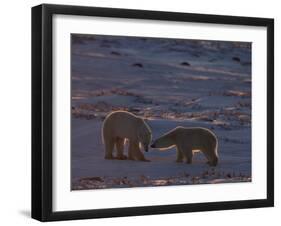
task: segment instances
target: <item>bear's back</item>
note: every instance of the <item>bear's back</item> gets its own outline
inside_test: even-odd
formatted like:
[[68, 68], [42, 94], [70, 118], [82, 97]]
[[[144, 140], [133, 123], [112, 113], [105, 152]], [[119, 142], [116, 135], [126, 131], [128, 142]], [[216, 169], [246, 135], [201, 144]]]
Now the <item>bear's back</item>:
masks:
[[217, 142], [217, 138], [215, 134], [210, 130], [206, 128], [200, 127], [181, 127], [177, 128], [179, 134], [184, 137], [188, 137], [193, 141], [195, 145], [199, 145], [203, 143], [205, 141], [209, 143], [210, 142], [214, 144], [218, 143]]
[[130, 138], [131, 136], [135, 136], [135, 132], [137, 127], [139, 127], [140, 122], [140, 118], [136, 116], [131, 113], [124, 111], [117, 111], [109, 114], [105, 119], [103, 123], [103, 129], [102, 127], [104, 137], [108, 135], [105, 134], [110, 134], [110, 136], [118, 136], [124, 138]]
[[130, 112], [122, 111], [116, 111], [114, 112], [113, 112], [108, 115], [107, 116], [104, 121], [104, 123], [111, 121], [121, 122], [126, 121], [133, 121], [137, 119], [137, 117], [131, 113]]

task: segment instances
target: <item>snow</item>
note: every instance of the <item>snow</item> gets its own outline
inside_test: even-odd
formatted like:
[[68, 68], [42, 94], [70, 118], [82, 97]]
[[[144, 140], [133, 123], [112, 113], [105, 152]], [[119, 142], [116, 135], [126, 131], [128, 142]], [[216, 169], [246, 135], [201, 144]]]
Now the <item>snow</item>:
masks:
[[[71, 176], [73, 190], [120, 187], [177, 185], [182, 184], [244, 182], [251, 182], [251, 47], [250, 43], [144, 38], [91, 35], [72, 35], [72, 123]], [[151, 162], [145, 162], [125, 160], [105, 160], [101, 134], [102, 121], [109, 112], [120, 109], [129, 111], [146, 119], [152, 130], [154, 139], [177, 126], [199, 126], [209, 128], [219, 137], [219, 164], [215, 168], [207, 165], [203, 154], [195, 153], [193, 164], [175, 163], [176, 153], [175, 148], [163, 151], [155, 149], [149, 150], [145, 155]]]

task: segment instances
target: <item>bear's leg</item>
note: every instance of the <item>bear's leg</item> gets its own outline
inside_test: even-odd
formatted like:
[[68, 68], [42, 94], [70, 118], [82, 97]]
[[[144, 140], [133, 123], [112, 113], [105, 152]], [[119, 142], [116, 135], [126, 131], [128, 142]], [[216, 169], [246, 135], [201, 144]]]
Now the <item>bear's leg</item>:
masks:
[[123, 138], [116, 138], [116, 143], [117, 155], [117, 159], [122, 160], [123, 160], [127, 159], [126, 155], [123, 154], [124, 148], [124, 143], [125, 139]]
[[215, 152], [216, 152], [215, 148], [214, 146], [213, 148], [211, 143], [207, 145], [201, 149], [202, 152], [205, 156], [207, 160], [207, 162], [206, 163], [211, 166], [216, 166], [218, 161], [218, 158]]
[[129, 159], [133, 158], [134, 159], [142, 161], [150, 161], [146, 159], [145, 158], [139, 147], [139, 144], [136, 142], [130, 142], [129, 151]]
[[[211, 143], [207, 148], [206, 146], [204, 152], [208, 160], [208, 164], [211, 166], [217, 166], [218, 162], [217, 149], [216, 151], [217, 145], [218, 144]], [[207, 156], [208, 154], [208, 158]]]
[[177, 155], [176, 162], [183, 162], [183, 155], [182, 151], [178, 146], [177, 149]]
[[212, 150], [211, 152], [209, 149], [209, 152], [205, 151], [204, 152], [205, 155], [207, 159], [208, 159], [207, 164], [211, 166], [216, 166], [218, 162], [218, 158], [214, 152], [216, 152]]
[[218, 157], [216, 156], [214, 156], [213, 161], [209, 164], [212, 166], [217, 166], [218, 162]]
[[204, 148], [201, 149], [201, 150], [204, 155], [206, 158], [207, 159], [206, 164], [210, 165], [211, 161], [211, 158], [210, 158], [208, 149]]
[[112, 154], [114, 146], [114, 140], [112, 139], [108, 139], [106, 140], [105, 141], [105, 159], [113, 159], [113, 155]]
[[128, 150], [128, 159], [130, 160], [134, 160], [134, 159], [133, 152], [134, 154], [133, 148], [134, 148], [132, 143], [130, 140]]
[[193, 155], [192, 148], [189, 148], [185, 149], [185, 150], [184, 154], [185, 152], [186, 162], [187, 164], [191, 164], [192, 162]]
[[128, 154], [128, 159], [131, 160], [135, 160], [133, 154], [133, 148], [134, 148], [131, 141], [129, 141]]

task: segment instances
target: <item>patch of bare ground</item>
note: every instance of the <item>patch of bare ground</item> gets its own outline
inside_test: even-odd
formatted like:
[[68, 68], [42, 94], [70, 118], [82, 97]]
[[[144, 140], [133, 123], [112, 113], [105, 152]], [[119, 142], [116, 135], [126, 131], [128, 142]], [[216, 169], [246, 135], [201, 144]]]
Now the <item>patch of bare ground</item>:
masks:
[[210, 170], [206, 170], [199, 174], [191, 176], [186, 172], [181, 173], [175, 176], [167, 177], [152, 178], [148, 176], [142, 175], [133, 178], [123, 177], [117, 177], [112, 178], [108, 177], [92, 177], [82, 178], [75, 180], [72, 184], [72, 190], [102, 189], [107, 188], [118, 188], [141, 187], [159, 186], [176, 185], [199, 184], [229, 183], [238, 182], [251, 182], [251, 176], [247, 175], [241, 173], [237, 174], [234, 172], [226, 172], [211, 168]]
[[[208, 110], [204, 110], [200, 103], [201, 98], [192, 98], [188, 100], [174, 102], [166, 108], [158, 108], [161, 104], [155, 99], [144, 97], [140, 94], [116, 88], [113, 89], [105, 90], [101, 90], [97, 92], [93, 92], [89, 95], [93, 97], [115, 95], [134, 97], [134, 102], [138, 105], [146, 104], [149, 107], [127, 106], [122, 105], [120, 106], [111, 104], [105, 101], [99, 101], [96, 103], [83, 103], [72, 107], [72, 116], [75, 118], [86, 119], [88, 120], [97, 118], [103, 120], [108, 113], [112, 111], [122, 110], [131, 112], [139, 116], [146, 118], [151, 118], [175, 120], [193, 120], [209, 122], [211, 126], [225, 129], [229, 129], [233, 125], [238, 123], [240, 125], [249, 125], [251, 122], [251, 114], [239, 109], [246, 108], [251, 108], [251, 100], [242, 100], [237, 102], [234, 106]], [[249, 97], [252, 96], [250, 92], [237, 91], [230, 90], [219, 94], [227, 96]], [[180, 111], [179, 112], [178, 107], [182, 107], [187, 110]], [[209, 95], [215, 95], [214, 93]]]
[[[95, 104], [84, 103], [72, 108], [72, 116], [75, 118], [85, 119], [89, 120], [97, 118], [103, 120], [108, 113], [112, 111], [122, 110], [131, 112], [139, 116], [149, 119], [158, 119], [181, 120], [193, 120], [209, 122], [211, 126], [216, 126], [225, 129], [230, 129], [234, 124], [245, 125], [249, 125], [251, 122], [251, 114], [241, 111], [239, 111], [237, 107], [229, 108], [224, 108], [217, 110], [204, 111], [192, 112], [177, 112], [170, 109], [162, 110], [157, 110], [152, 107], [142, 108], [134, 107], [114, 106], [104, 101], [100, 101]], [[245, 104], [239, 103], [240, 106]]]
[[251, 92], [249, 91], [233, 90], [230, 90], [226, 91], [222, 94], [225, 96], [230, 96], [245, 97], [251, 97]]

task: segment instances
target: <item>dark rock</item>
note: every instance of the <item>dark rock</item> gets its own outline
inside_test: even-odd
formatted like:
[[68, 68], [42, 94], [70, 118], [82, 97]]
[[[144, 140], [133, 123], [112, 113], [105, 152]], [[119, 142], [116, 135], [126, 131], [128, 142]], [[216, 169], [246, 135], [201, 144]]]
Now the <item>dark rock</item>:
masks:
[[135, 67], [143, 68], [143, 64], [141, 63], [135, 63], [131, 65]]
[[112, 56], [113, 55], [120, 56], [121, 54], [119, 52], [115, 51], [111, 51]]
[[181, 65], [184, 66], [190, 66], [190, 63], [186, 62], [182, 62]]
[[232, 57], [232, 60], [238, 62], [240, 62], [241, 61], [239, 57]]

